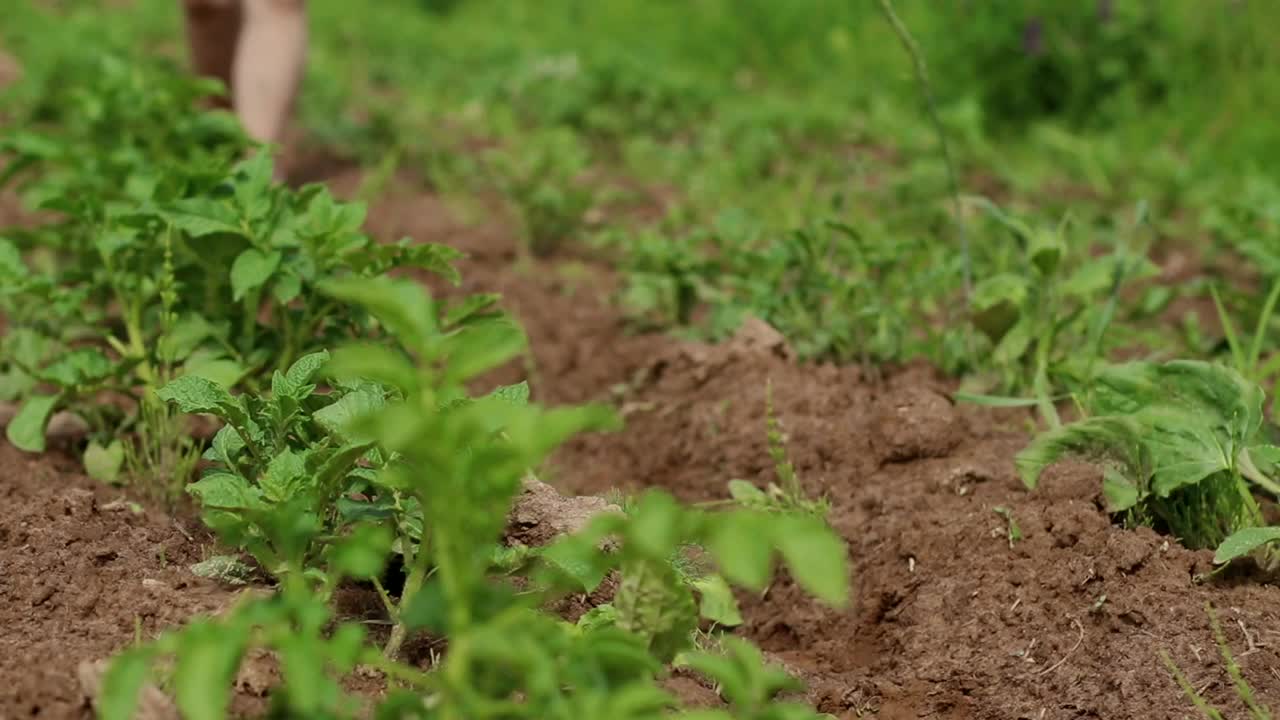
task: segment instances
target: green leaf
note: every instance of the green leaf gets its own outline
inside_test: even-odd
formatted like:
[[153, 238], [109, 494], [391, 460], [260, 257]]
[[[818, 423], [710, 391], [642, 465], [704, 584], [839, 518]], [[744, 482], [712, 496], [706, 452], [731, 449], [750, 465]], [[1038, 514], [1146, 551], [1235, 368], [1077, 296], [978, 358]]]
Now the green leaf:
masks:
[[768, 502], [768, 495], [753, 483], [739, 479], [733, 479], [728, 482], [728, 490], [732, 499], [739, 503], [750, 506], [757, 506]]
[[1138, 487], [1127, 479], [1116, 469], [1112, 467], [1106, 467], [1103, 474], [1103, 490], [1107, 503], [1107, 511], [1113, 513], [1122, 512], [1136, 506], [1141, 499], [1141, 493]]
[[87, 474], [94, 479], [109, 484], [116, 484], [120, 479], [120, 473], [123, 466], [125, 455], [125, 449], [120, 440], [116, 440], [105, 446], [95, 441], [90, 443], [85, 452], [83, 460]]
[[141, 691], [149, 676], [154, 654], [152, 648], [144, 647], [124, 651], [111, 660], [110, 665], [103, 676], [98, 708], [101, 720], [133, 720]]
[[437, 328], [434, 302], [425, 289], [415, 281], [399, 278], [380, 277], [376, 278], [349, 278], [327, 281], [320, 286], [321, 291], [337, 299], [363, 306], [393, 335], [410, 348], [427, 356], [433, 355]]
[[227, 419], [226, 408], [235, 404], [234, 398], [221, 386], [208, 379], [192, 375], [184, 375], [170, 382], [155, 392], [161, 400], [175, 404], [182, 412], [190, 414], [213, 414]]
[[222, 463], [229, 470], [235, 471], [236, 467], [236, 460], [245, 447], [244, 440], [236, 429], [229, 425], [224, 425], [215, 435], [210, 447], [206, 450], [202, 457], [206, 460]]
[[1228, 537], [1219, 545], [1212, 560], [1217, 564], [1222, 564], [1247, 555], [1259, 548], [1270, 543], [1280, 542], [1280, 527], [1256, 527], [1239, 530]]
[[302, 356], [284, 373], [277, 371], [272, 375], [272, 393], [278, 399], [287, 398], [296, 401], [300, 401], [311, 394], [315, 388], [311, 381], [313, 377], [328, 361], [331, 355], [326, 351], [321, 351]]
[[448, 357], [447, 371], [450, 378], [457, 380], [468, 380], [498, 366], [519, 355], [526, 347], [526, 337], [516, 324], [503, 320], [492, 320], [487, 322], [466, 326], [449, 336], [446, 353]]
[[245, 639], [226, 625], [203, 620], [194, 620], [182, 630], [173, 677], [174, 696], [186, 720], [224, 720], [230, 703], [233, 682], [244, 650]]
[[204, 354], [191, 356], [183, 366], [184, 375], [200, 377], [207, 380], [224, 389], [229, 389], [236, 385], [246, 373], [246, 368], [241, 364], [231, 359], [214, 357]]
[[501, 386], [489, 393], [486, 397], [499, 399], [514, 405], [523, 406], [528, 404], [530, 395], [530, 390], [527, 381], [523, 381], [513, 385]]
[[711, 552], [724, 575], [731, 581], [752, 590], [763, 590], [768, 583], [772, 569], [774, 551], [771, 539], [771, 516], [755, 511], [736, 511], [716, 516], [706, 547]]
[[253, 575], [253, 570], [238, 558], [230, 555], [216, 555], [189, 566], [189, 570], [195, 575], [199, 577], [216, 580], [231, 585], [244, 585]]
[[290, 500], [301, 490], [307, 475], [304, 455], [286, 449], [271, 459], [265, 471], [259, 479], [259, 484], [266, 499], [278, 503]]
[[175, 202], [170, 210], [163, 212], [162, 216], [176, 228], [195, 238], [220, 233], [242, 234], [243, 230], [238, 223], [235, 211], [224, 203], [205, 197], [196, 197]]
[[239, 301], [249, 293], [262, 287], [280, 265], [281, 253], [277, 251], [265, 253], [255, 248], [250, 248], [243, 251], [233, 262], [230, 272], [230, 278], [233, 291], [233, 299]]
[[596, 546], [594, 539], [575, 536], [563, 536], [541, 550], [539, 556], [544, 563], [575, 583], [577, 588], [584, 592], [592, 592], [598, 587], [610, 570], [611, 566], [608, 560]]
[[27, 399], [21, 406], [6, 429], [6, 436], [11, 443], [20, 450], [33, 453], [44, 452], [46, 445], [46, 428], [54, 410], [61, 400], [61, 395], [36, 395]]
[[814, 517], [804, 516], [787, 516], [777, 520], [774, 529], [776, 543], [792, 575], [800, 585], [820, 599], [837, 608], [842, 608], [847, 604], [849, 587], [847, 549], [844, 541], [822, 521]]
[[348, 380], [367, 379], [391, 388], [399, 389], [406, 395], [416, 394], [419, 386], [417, 371], [402, 353], [390, 347], [368, 343], [358, 343], [345, 346], [336, 350], [326, 368], [326, 373], [336, 378]]
[[390, 529], [384, 525], [365, 524], [359, 526], [335, 545], [332, 551], [332, 570], [342, 576], [365, 580], [379, 576], [383, 569], [394, 538]]
[[112, 376], [116, 365], [99, 350], [92, 348], [80, 348], [66, 353], [38, 373], [42, 380], [67, 388], [97, 382]]
[[732, 590], [724, 578], [718, 575], [709, 575], [693, 581], [693, 585], [700, 595], [699, 610], [701, 615], [724, 627], [736, 627], [744, 623], [737, 601]]
[[205, 507], [232, 510], [256, 509], [262, 506], [261, 493], [246, 480], [236, 475], [222, 472], [215, 472], [188, 486], [187, 491], [192, 495]]
[[364, 428], [369, 417], [386, 407], [386, 400], [382, 393], [362, 389], [347, 393], [333, 403], [313, 412], [313, 419], [332, 435], [345, 442], [366, 443], [375, 440]]

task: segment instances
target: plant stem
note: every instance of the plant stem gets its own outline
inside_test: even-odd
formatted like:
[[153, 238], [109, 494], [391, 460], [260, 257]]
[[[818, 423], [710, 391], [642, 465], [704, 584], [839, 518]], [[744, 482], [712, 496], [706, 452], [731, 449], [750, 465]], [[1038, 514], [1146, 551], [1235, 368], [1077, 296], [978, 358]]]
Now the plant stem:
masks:
[[972, 275], [970, 248], [963, 218], [958, 176], [951, 155], [946, 131], [940, 118], [923, 54], [905, 24], [896, 13], [890, 0], [878, 0], [879, 6], [904, 48], [912, 59], [917, 80], [921, 87], [929, 117], [939, 138], [943, 158], [947, 172], [961, 247], [963, 266], [963, 283], [966, 308], [971, 297]]

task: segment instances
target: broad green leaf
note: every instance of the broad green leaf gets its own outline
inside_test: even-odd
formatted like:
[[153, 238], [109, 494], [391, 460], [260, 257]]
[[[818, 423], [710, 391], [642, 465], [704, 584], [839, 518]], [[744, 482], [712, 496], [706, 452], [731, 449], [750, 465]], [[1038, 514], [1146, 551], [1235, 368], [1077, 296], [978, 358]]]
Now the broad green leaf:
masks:
[[365, 524], [359, 526], [332, 547], [332, 571], [342, 576], [365, 580], [379, 576], [382, 571], [391, 548], [393, 538], [390, 528], [384, 525]]
[[46, 445], [46, 428], [54, 410], [61, 400], [61, 395], [36, 395], [28, 398], [20, 407], [6, 429], [6, 436], [11, 443], [20, 450], [33, 453], [44, 452]]
[[315, 375], [330, 359], [330, 354], [324, 350], [311, 353], [300, 358], [292, 364], [285, 374], [286, 388], [291, 393], [297, 392], [301, 388], [310, 383]]
[[519, 355], [526, 346], [526, 337], [516, 324], [503, 320], [492, 320], [487, 322], [466, 326], [449, 336], [446, 353], [448, 357], [447, 371], [450, 378], [458, 380], [468, 380], [498, 366]]
[[304, 455], [286, 449], [271, 459], [265, 471], [258, 480], [259, 484], [266, 499], [277, 503], [290, 500], [301, 490], [307, 477]]
[[1021, 478], [1029, 489], [1035, 488], [1043, 471], [1051, 465], [1069, 457], [1080, 457], [1092, 460], [1108, 460], [1118, 463], [1128, 476], [1146, 478], [1150, 472], [1150, 465], [1142, 438], [1142, 429], [1131, 417], [1095, 417], [1040, 434], [1014, 459]]
[[440, 275], [456, 286], [461, 282], [461, 276], [453, 263], [465, 256], [463, 253], [449, 246], [432, 243], [419, 243], [405, 247], [401, 250], [398, 264], [425, 269]]
[[357, 343], [338, 348], [333, 354], [325, 369], [326, 374], [341, 379], [367, 379], [391, 388], [399, 389], [406, 395], [415, 395], [419, 387], [418, 372], [402, 353], [390, 347], [368, 343]]
[[648, 491], [637, 500], [626, 530], [626, 540], [630, 551], [638, 551], [655, 560], [665, 559], [675, 552], [683, 537], [684, 511], [671, 495], [660, 491]]
[[843, 540], [823, 522], [815, 517], [797, 515], [779, 518], [774, 526], [775, 541], [792, 575], [802, 587], [830, 605], [841, 608], [847, 604], [849, 587], [847, 549]]
[[1255, 527], [1240, 530], [1227, 537], [1219, 546], [1215, 552], [1214, 562], [1218, 564], [1228, 563], [1235, 559], [1248, 555], [1257, 549], [1269, 543], [1280, 542], [1280, 527]]
[[203, 507], [233, 510], [255, 509], [262, 506], [261, 493], [242, 477], [223, 472], [214, 472], [187, 487], [187, 491], [197, 499]]
[[182, 632], [173, 675], [173, 690], [178, 705], [187, 720], [224, 720], [230, 703], [233, 682], [244, 651], [246, 638], [226, 625], [203, 620], [194, 620], [186, 626]]
[[357, 390], [348, 393], [333, 403], [313, 412], [313, 419], [332, 435], [345, 442], [367, 443], [376, 439], [367, 433], [367, 418], [386, 407], [386, 400], [382, 394], [371, 390]]
[[282, 255], [277, 251], [266, 253], [256, 248], [250, 248], [243, 251], [235, 260], [230, 270], [230, 277], [233, 293], [233, 299], [239, 301], [249, 293], [262, 287], [279, 266]]
[[245, 447], [244, 440], [236, 429], [229, 425], [224, 425], [215, 435], [210, 447], [206, 450], [202, 457], [206, 460], [222, 463], [230, 470], [236, 470], [236, 460]]
[[409, 348], [427, 356], [434, 355], [437, 329], [434, 301], [423, 287], [412, 280], [386, 277], [372, 278], [351, 278], [327, 281], [320, 286], [321, 291], [340, 300], [363, 306], [393, 335]]
[[762, 590], [768, 583], [772, 570], [774, 551], [771, 535], [772, 516], [754, 511], [734, 511], [716, 517], [706, 547], [713, 555], [720, 569], [728, 580], [752, 590]]
[[213, 357], [206, 354], [201, 354], [197, 356], [192, 356], [183, 366], [184, 375], [199, 377], [207, 380], [224, 389], [229, 389], [235, 386], [246, 373], [246, 368], [236, 361], [226, 358]]
[[578, 589], [584, 592], [592, 592], [598, 587], [611, 568], [611, 564], [595, 544], [594, 540], [575, 536], [563, 536], [541, 550], [539, 556], [545, 563], [576, 583]]
[[195, 238], [221, 233], [243, 234], [243, 229], [238, 223], [235, 211], [224, 203], [205, 197], [196, 197], [175, 202], [170, 209], [162, 213], [164, 218], [176, 228]]
[[125, 450], [121, 441], [117, 439], [104, 447], [98, 442], [91, 442], [86, 449], [83, 460], [87, 474], [94, 479], [109, 484], [115, 484], [119, 482], [125, 456]]
[[102, 678], [101, 694], [98, 699], [98, 709], [101, 720], [134, 720], [141, 692], [148, 678], [155, 653], [147, 647], [126, 650], [113, 658]]
[[1104, 468], [1103, 479], [1103, 492], [1107, 502], [1107, 511], [1113, 513], [1123, 512], [1137, 505], [1141, 498], [1141, 493], [1138, 487], [1128, 480], [1116, 469], [1112, 467]]
[[170, 382], [155, 392], [162, 401], [174, 403], [182, 412], [190, 414], [213, 414], [227, 419], [227, 407], [235, 404], [234, 398], [223, 387], [208, 379], [192, 375], [184, 375]]
[[711, 575], [695, 580], [692, 584], [699, 594], [699, 610], [701, 615], [724, 627], [737, 627], [744, 622], [737, 602], [732, 590], [725, 580], [720, 575]]

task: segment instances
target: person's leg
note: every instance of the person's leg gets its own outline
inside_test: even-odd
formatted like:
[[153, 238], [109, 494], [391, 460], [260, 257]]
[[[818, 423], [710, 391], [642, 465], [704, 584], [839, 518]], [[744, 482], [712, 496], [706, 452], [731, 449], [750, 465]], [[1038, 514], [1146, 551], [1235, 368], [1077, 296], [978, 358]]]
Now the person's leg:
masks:
[[304, 70], [307, 40], [307, 26], [304, 0], [244, 0], [244, 19], [234, 64], [232, 85], [236, 110], [248, 133], [258, 141], [279, 142], [292, 109]]
[[187, 42], [195, 71], [199, 74], [221, 80], [227, 88], [228, 94], [217, 99], [217, 104], [227, 108], [231, 107], [232, 70], [242, 18], [240, 0], [183, 0]]

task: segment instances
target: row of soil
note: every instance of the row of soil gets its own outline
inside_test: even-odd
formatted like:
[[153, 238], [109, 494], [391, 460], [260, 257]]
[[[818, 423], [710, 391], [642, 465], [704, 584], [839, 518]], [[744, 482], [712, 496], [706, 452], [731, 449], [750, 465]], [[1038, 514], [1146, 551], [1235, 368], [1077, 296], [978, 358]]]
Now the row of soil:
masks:
[[[1196, 585], [1192, 576], [1208, 568], [1209, 554], [1188, 551], [1149, 530], [1127, 531], [1112, 526], [1100, 509], [1098, 472], [1084, 465], [1052, 470], [1037, 494], [1022, 489], [1011, 460], [1028, 436], [1025, 413], [954, 406], [946, 395], [951, 383], [920, 366], [870, 378], [854, 368], [798, 364], [768, 327], [750, 323], [734, 341], [716, 347], [632, 333], [607, 299], [616, 282], [608, 266], [588, 260], [522, 260], [515, 234], [496, 210], [478, 227], [462, 224], [439, 197], [407, 181], [394, 183], [369, 212], [371, 233], [390, 240], [405, 236], [453, 245], [471, 255], [463, 267], [466, 290], [499, 291], [530, 334], [530, 361], [502, 370], [505, 380], [528, 376], [540, 402], [616, 401], [627, 421], [622, 432], [581, 437], [561, 450], [543, 477], [567, 493], [595, 494], [660, 486], [689, 501], [722, 499], [732, 477], [765, 483], [773, 477], [765, 436], [765, 386], [771, 383], [775, 412], [788, 434], [788, 450], [809, 494], [830, 498], [832, 522], [849, 542], [855, 603], [848, 611], [833, 612], [809, 600], [783, 576], [764, 596], [742, 598], [749, 621], [745, 632], [809, 682], [809, 700], [839, 718], [1188, 718], [1194, 712], [1158, 657], [1166, 649], [1195, 686], [1234, 717], [1242, 710], [1214, 644], [1204, 604], [1216, 606], [1243, 672], [1261, 698], [1280, 698], [1280, 590], [1246, 577]], [[226, 606], [238, 591], [193, 577], [186, 566], [218, 551], [197, 522], [132, 505], [122, 493], [90, 482], [65, 456], [30, 457], [0, 446], [0, 718], [90, 718], [80, 667], [168, 626]], [[238, 709], [259, 708], [269, 680], [249, 671], [239, 681]], [[359, 172], [325, 167], [322, 174], [341, 195], [358, 187]], [[1010, 543], [1007, 520], [996, 507], [1015, 519], [1022, 537]], [[682, 693], [706, 692], [685, 680]]]

